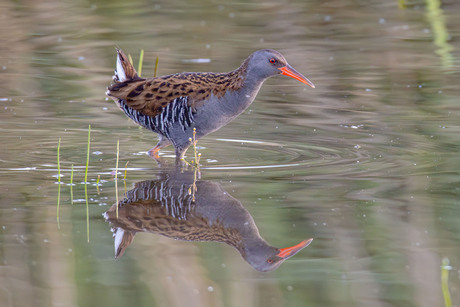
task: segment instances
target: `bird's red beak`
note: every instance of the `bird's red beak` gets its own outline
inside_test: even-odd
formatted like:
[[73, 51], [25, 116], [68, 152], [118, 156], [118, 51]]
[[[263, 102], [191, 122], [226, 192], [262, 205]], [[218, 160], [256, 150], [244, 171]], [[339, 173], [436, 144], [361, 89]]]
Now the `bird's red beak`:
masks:
[[313, 88], [315, 88], [315, 85], [309, 80], [304, 76], [298, 72], [292, 67], [290, 65], [286, 65], [286, 66], [279, 68], [278, 69], [282, 72], [281, 74], [291, 77], [299, 81], [308, 85]]
[[281, 248], [278, 253], [277, 256], [281, 258], [286, 259], [293, 256], [301, 250], [306, 247], [311, 243], [313, 239], [311, 238], [307, 240], [305, 240], [294, 246], [285, 248]]

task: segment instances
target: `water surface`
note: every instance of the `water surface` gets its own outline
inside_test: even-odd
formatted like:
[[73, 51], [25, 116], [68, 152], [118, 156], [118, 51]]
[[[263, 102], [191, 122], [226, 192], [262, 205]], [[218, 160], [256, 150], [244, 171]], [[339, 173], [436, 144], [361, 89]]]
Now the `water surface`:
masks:
[[[2, 145], [0, 151], [0, 300], [7, 306], [389, 306], [458, 306], [460, 299], [460, 260], [459, 99], [459, 2], [445, 0], [439, 8], [436, 1], [310, 1], [255, 2], [193, 1], [115, 1], [26, 1], [1, 3], [0, 23], [3, 41], [0, 45], [0, 126]], [[114, 174], [118, 139], [119, 147], [118, 200], [138, 182], [158, 181], [173, 162], [173, 149], [165, 148], [162, 167], [145, 154], [158, 141], [155, 135], [131, 123], [104, 94], [113, 73], [115, 61], [114, 45], [123, 48], [137, 63], [141, 49], [145, 50], [142, 76], [152, 75], [157, 55], [160, 75], [184, 71], [228, 71], [236, 68], [252, 51], [267, 47], [281, 51], [292, 65], [316, 84], [316, 90], [281, 76], [267, 80], [251, 108], [227, 126], [199, 141], [202, 182], [218, 187], [243, 207], [253, 219], [262, 238], [272, 246], [287, 247], [312, 237], [314, 242], [271, 272], [259, 272], [249, 265], [238, 251], [230, 245], [214, 242], [187, 242], [151, 233], [138, 233], [122, 257], [116, 259], [111, 227], [102, 214], [117, 202]], [[85, 184], [88, 125], [92, 125], [89, 170]], [[58, 185], [57, 146], [60, 138], [60, 181]]]

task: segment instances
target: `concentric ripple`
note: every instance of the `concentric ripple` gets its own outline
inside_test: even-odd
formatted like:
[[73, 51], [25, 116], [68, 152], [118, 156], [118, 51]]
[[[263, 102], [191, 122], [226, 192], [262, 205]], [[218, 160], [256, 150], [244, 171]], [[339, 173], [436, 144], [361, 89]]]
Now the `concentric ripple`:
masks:
[[[266, 169], [289, 168], [293, 169], [324, 165], [346, 164], [367, 160], [369, 156], [366, 151], [356, 149], [353, 145], [346, 146], [341, 148], [337, 147], [327, 146], [335, 142], [320, 141], [315, 144], [293, 143], [295, 142], [281, 143], [269, 141], [236, 139], [215, 139], [223, 144], [216, 146], [212, 154], [220, 157], [212, 163], [205, 164], [203, 169], [225, 170], [258, 169]], [[234, 146], [236, 142], [239, 146]]]

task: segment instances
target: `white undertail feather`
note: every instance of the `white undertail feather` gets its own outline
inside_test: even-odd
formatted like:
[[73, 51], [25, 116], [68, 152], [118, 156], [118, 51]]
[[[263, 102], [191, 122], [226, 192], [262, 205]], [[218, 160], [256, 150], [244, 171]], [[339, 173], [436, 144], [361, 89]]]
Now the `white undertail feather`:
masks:
[[117, 255], [120, 247], [122, 245], [124, 234], [124, 230], [121, 228], [117, 228], [115, 232], [114, 233], [114, 241], [115, 255]]
[[127, 80], [126, 74], [122, 63], [122, 57], [120, 53], [117, 54], [117, 59], [115, 75], [119, 82], [123, 82]]
[[138, 79], [139, 77], [134, 67], [129, 61], [128, 57], [126, 56], [122, 50], [117, 48], [117, 57], [116, 68], [114, 78], [113, 77], [114, 82], [124, 82], [135, 79]]

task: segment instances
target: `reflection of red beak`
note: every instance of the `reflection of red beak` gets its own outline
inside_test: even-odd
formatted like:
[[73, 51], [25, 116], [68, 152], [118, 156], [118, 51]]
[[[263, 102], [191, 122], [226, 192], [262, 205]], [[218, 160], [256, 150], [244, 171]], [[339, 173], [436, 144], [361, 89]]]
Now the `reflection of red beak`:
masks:
[[277, 256], [281, 258], [286, 259], [293, 256], [301, 250], [306, 247], [311, 243], [313, 239], [311, 238], [307, 240], [305, 240], [294, 246], [285, 248], [281, 248], [278, 253]]
[[285, 67], [278, 68], [282, 73], [282, 74], [293, 78], [299, 81], [308, 85], [313, 88], [315, 88], [315, 85], [309, 80], [301, 74], [288, 64], [289, 65], [283, 66]]

